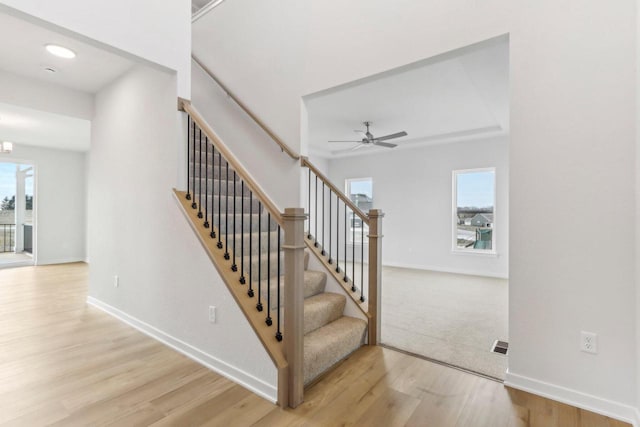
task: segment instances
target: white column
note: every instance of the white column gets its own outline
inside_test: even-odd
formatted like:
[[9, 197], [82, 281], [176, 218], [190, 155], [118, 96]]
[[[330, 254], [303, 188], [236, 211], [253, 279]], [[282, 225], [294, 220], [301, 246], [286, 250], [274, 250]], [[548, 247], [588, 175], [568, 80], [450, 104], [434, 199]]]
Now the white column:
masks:
[[26, 210], [26, 178], [31, 175], [32, 166], [25, 169], [21, 170], [21, 165], [16, 165], [16, 189], [15, 212], [15, 222], [16, 226], [15, 239], [15, 253], [24, 252], [24, 225]]

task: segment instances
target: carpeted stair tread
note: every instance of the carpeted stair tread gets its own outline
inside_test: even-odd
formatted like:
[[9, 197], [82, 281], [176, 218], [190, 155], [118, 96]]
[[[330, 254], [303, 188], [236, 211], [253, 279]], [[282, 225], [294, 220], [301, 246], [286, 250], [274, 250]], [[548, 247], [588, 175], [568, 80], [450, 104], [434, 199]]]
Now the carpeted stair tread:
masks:
[[[233, 217], [234, 201], [234, 197], [225, 195], [219, 196], [218, 195], [206, 197], [204, 191], [201, 196], [199, 191], [195, 193], [195, 199], [198, 203], [202, 200], [203, 211], [204, 209], [205, 202], [208, 203], [209, 212], [213, 210], [216, 216], [219, 208], [222, 215], [226, 213], [229, 217]], [[259, 214], [263, 212], [264, 208], [257, 199], [253, 198], [251, 201], [248, 197], [235, 196], [235, 212], [239, 220], [244, 208], [244, 214]], [[265, 217], [263, 221], [265, 225], [267, 220]]]
[[306, 386], [318, 376], [346, 357], [364, 344], [365, 331], [368, 324], [363, 320], [351, 317], [343, 316], [342, 317], [328, 324], [305, 335], [304, 342], [304, 382]]
[[[259, 257], [256, 255], [251, 256], [245, 255], [243, 262], [245, 275], [248, 279], [250, 272], [253, 282], [261, 279], [264, 281], [271, 277], [272, 286], [277, 286], [277, 277], [278, 273], [277, 266], [277, 252], [272, 250], [272, 252], [263, 254]], [[284, 275], [284, 253], [280, 253], [280, 273]], [[309, 254], [305, 252], [304, 259], [305, 270], [308, 265]], [[240, 257], [236, 257], [236, 265], [241, 269], [241, 262]], [[305, 273], [305, 291], [307, 287], [307, 280], [312, 280], [314, 284], [316, 279], [308, 279]], [[231, 245], [229, 247], [230, 254], [233, 249]], [[322, 287], [326, 282], [326, 277], [325, 275]], [[314, 287], [310, 290], [315, 291], [317, 287]], [[240, 252], [240, 246], [235, 249]], [[269, 263], [271, 264], [269, 268]]]
[[[258, 220], [261, 220], [261, 231], [265, 232], [269, 230], [274, 231], [277, 229], [277, 224], [273, 220], [267, 228], [268, 215], [264, 210], [261, 214], [255, 213], [251, 214], [245, 213], [244, 216], [240, 213], [236, 213], [235, 229], [236, 233], [247, 232], [252, 231], [257, 233], [259, 227]], [[232, 242], [234, 226], [234, 219], [232, 213], [228, 217], [229, 223], [228, 227], [229, 241], [229, 245]], [[217, 204], [214, 216], [210, 210], [209, 215], [209, 223], [213, 224], [217, 229], [218, 223]], [[225, 229], [225, 223], [226, 217], [223, 211], [220, 220], [220, 228], [224, 237]], [[204, 218], [202, 220], [204, 223]]]
[[[236, 197], [242, 197], [242, 181], [224, 180], [224, 179], [218, 181], [217, 176], [213, 179], [210, 175], [206, 183], [204, 178], [197, 178], [195, 181], [195, 187], [192, 192], [200, 193], [201, 188], [204, 195], [205, 186], [209, 195], [220, 195], [224, 196], [228, 194], [232, 197], [235, 189]], [[244, 189], [244, 197], [249, 199], [249, 188], [245, 184]], [[190, 181], [190, 186], [193, 186], [193, 181]]]
[[[313, 270], [306, 270], [304, 273], [304, 277], [303, 292], [305, 300], [320, 294], [324, 293], [327, 278], [326, 273]], [[276, 307], [277, 296], [278, 278], [272, 276], [270, 281], [271, 301], [275, 302], [271, 304], [271, 307]], [[267, 279], [260, 280], [260, 286], [261, 296], [263, 300], [266, 300], [268, 292], [267, 291], [269, 283]], [[282, 306], [284, 303], [284, 276], [280, 276], [281, 302]], [[258, 287], [257, 284], [252, 285], [257, 292]]]
[[346, 297], [340, 294], [324, 292], [305, 299], [304, 304], [304, 333], [305, 335], [342, 317], [346, 302]]
[[[277, 239], [278, 231], [264, 231], [260, 233], [257, 232], [247, 233], [236, 233], [235, 242], [238, 253], [240, 253], [244, 242], [244, 253], [246, 257], [250, 252], [255, 258], [259, 251], [264, 255], [267, 251], [267, 239], [271, 239], [272, 250], [277, 244]], [[283, 241], [283, 237], [281, 237], [281, 244]], [[251, 252], [249, 250], [251, 247]]]
[[304, 276], [304, 283], [303, 287], [304, 291], [304, 298], [306, 299], [314, 296], [324, 292], [326, 286], [327, 276], [325, 272], [313, 270], [306, 270]]

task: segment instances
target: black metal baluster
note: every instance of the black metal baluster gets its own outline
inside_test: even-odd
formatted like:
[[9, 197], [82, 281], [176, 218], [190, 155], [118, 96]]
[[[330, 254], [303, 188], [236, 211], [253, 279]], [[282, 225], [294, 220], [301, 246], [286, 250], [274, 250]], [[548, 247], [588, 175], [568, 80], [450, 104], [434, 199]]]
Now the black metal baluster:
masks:
[[363, 295], [364, 291], [364, 221], [362, 222], [361, 233], [361, 260], [360, 258], [361, 264], [361, 292], [360, 301], [363, 302], [365, 300]]
[[209, 145], [208, 138], [205, 134], [205, 193], [205, 211], [204, 215], [205, 217], [204, 227], [208, 229], [210, 225], [208, 220], [209, 218], [208, 214], [209, 210], [208, 209], [209, 205], [208, 184], [208, 175], [209, 161], [208, 163]]
[[[228, 200], [228, 189], [229, 173], [228, 169], [229, 169], [228, 161], [224, 160], [226, 161], [225, 167], [226, 167], [225, 179], [227, 187], [225, 193], [225, 220], [226, 218], [225, 225], [225, 250], [224, 259], [229, 261], [230, 257], [228, 250], [228, 224], [229, 220], [228, 215], [229, 217]], [[234, 230], [235, 228], [235, 222], [234, 224]]]
[[315, 208], [314, 227], [315, 225], [314, 247], [318, 248], [318, 229], [317, 231], [318, 226], [317, 222], [318, 212], [318, 197], [317, 193], [318, 185], [318, 178], [316, 174], [315, 179]]
[[336, 273], [340, 273], [339, 260], [339, 246], [340, 248], [339, 237], [340, 230], [339, 223], [339, 212], [340, 200], [338, 196], [338, 194], [336, 194], [336, 270], [335, 268]]
[[347, 271], [347, 260], [348, 256], [347, 249], [347, 242], [348, 238], [347, 227], [347, 205], [345, 202], [344, 215], [344, 246], [345, 250], [344, 261], [344, 276], [343, 280], [345, 283], [348, 282]]
[[202, 158], [201, 160], [202, 154], [202, 131], [199, 127], [199, 137], [198, 141], [199, 151], [199, 163], [198, 186], [198, 212], [197, 217], [201, 219], [203, 218], [202, 207]]
[[191, 136], [193, 141], [192, 148], [192, 159], [193, 163], [192, 178], [193, 200], [191, 205], [192, 209], [197, 209], [197, 204], [195, 200], [196, 187], [195, 183], [196, 177], [196, 153], [195, 148], [196, 138], [195, 133], [196, 135], [196, 126], [195, 121], [192, 120], [192, 134]]
[[[240, 268], [241, 276], [239, 281], [241, 285], [246, 283], [244, 275], [244, 235], [245, 237], [244, 230], [244, 181], [241, 181], [241, 229], [240, 233], [241, 239], [241, 256], [240, 258], [241, 264]], [[251, 233], [249, 233], [249, 238], [251, 238]], [[251, 204], [249, 208], [251, 212]]]
[[355, 239], [355, 223], [356, 216], [355, 211], [352, 211], [351, 227], [352, 231], [352, 274], [351, 278], [352, 282], [352, 289], [351, 287], [352, 292], [356, 292], [355, 281], [355, 248], [356, 244]]
[[322, 219], [322, 246], [321, 255], [325, 255], [326, 254], [325, 247], [325, 196], [325, 184], [323, 180], [322, 182], [322, 213], [321, 211]]
[[191, 200], [190, 187], [190, 170], [191, 172], [190, 163], [190, 145], [191, 141], [190, 138], [191, 118], [189, 114], [187, 117], [188, 118], [187, 125], [187, 151], [186, 155], [187, 161], [187, 189], [186, 200]]
[[277, 230], [277, 331], [275, 336], [278, 341], [282, 341], [281, 324], [280, 304], [281, 302], [281, 274], [280, 270], [281, 244], [281, 235], [280, 237], [281, 229], [279, 224]]
[[311, 184], [311, 170], [309, 167], [308, 172], [308, 232], [307, 236], [310, 240], [312, 236], [311, 233]]
[[[233, 231], [233, 238], [232, 242], [233, 244], [232, 248], [233, 256], [232, 271], [237, 272], [238, 268], [236, 262], [237, 257], [236, 246], [236, 228], [237, 223], [236, 208], [236, 172], [234, 169], [233, 174], [233, 220], [234, 224]], [[228, 184], [227, 186], [227, 193], [228, 191]]]
[[[261, 298], [262, 295], [261, 290], [261, 278], [262, 280], [261, 271], [262, 248], [261, 229], [261, 219], [262, 215], [260, 214], [258, 217], [258, 302], [256, 306], [257, 309], [260, 313], [263, 309]], [[262, 203], [259, 201], [258, 203], [259, 209], [258, 209], [261, 214], [262, 210]]]
[[270, 229], [271, 225], [271, 214], [272, 213], [268, 212], [267, 231], [267, 292], [267, 316], [265, 322], [268, 326], [272, 326], [271, 311], [271, 294], [270, 290], [271, 280], [271, 235]]
[[[222, 219], [221, 211], [221, 207], [222, 197], [221, 193], [222, 181], [221, 177], [222, 163], [222, 156], [220, 152], [218, 154], [218, 195], [218, 237], [217, 248], [222, 249], [223, 245], [221, 239], [222, 232], [221, 227], [221, 217]], [[225, 219], [225, 225], [226, 223], [226, 217]]]
[[[211, 227], [210, 238], [216, 238], [215, 223], [215, 151], [215, 147], [212, 143], [212, 159], [211, 166], [212, 172], [211, 176], [212, 180], [211, 208], [211, 219], [212, 217]], [[219, 226], [218, 228], [218, 235], [219, 233]]]
[[328, 211], [329, 231], [329, 236], [328, 257], [328, 264], [332, 264], [331, 252], [332, 250], [332, 241], [331, 214], [332, 216], [331, 207], [331, 203], [332, 191], [330, 187], [329, 190], [329, 207]]
[[[253, 298], [254, 294], [252, 284], [252, 262], [253, 258], [252, 247], [252, 236], [253, 232], [252, 225], [252, 219], [253, 213], [252, 215], [252, 211], [249, 216], [249, 285], [248, 296]], [[252, 206], [252, 193], [253, 192], [249, 191], [249, 205]]]

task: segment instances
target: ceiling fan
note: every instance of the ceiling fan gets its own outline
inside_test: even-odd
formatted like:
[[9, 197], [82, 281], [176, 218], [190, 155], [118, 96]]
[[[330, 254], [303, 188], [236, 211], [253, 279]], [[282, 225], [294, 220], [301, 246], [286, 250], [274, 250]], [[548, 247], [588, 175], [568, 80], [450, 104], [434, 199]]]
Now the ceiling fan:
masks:
[[335, 143], [354, 142], [359, 144], [355, 146], [350, 150], [356, 150], [366, 146], [370, 146], [375, 145], [384, 147], [389, 148], [393, 148], [397, 146], [397, 144], [382, 142], [391, 139], [407, 136], [407, 132], [403, 131], [379, 137], [374, 137], [369, 128], [373, 123], [369, 121], [362, 122], [366, 127], [366, 131], [356, 130], [355, 132], [363, 133], [364, 137], [360, 140], [338, 141], [327, 141], [331, 143]]

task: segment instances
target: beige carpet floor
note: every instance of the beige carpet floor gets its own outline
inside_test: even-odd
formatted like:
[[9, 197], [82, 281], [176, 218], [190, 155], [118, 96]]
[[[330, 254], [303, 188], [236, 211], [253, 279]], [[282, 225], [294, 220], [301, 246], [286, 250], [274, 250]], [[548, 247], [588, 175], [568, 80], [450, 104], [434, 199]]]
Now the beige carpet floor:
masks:
[[491, 347], [496, 339], [508, 341], [508, 280], [392, 267], [383, 267], [382, 307], [382, 343], [403, 350], [499, 379], [504, 379], [507, 363], [507, 356], [491, 352]]

